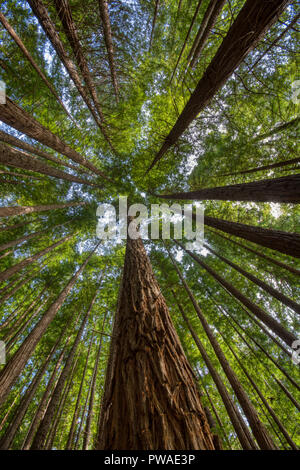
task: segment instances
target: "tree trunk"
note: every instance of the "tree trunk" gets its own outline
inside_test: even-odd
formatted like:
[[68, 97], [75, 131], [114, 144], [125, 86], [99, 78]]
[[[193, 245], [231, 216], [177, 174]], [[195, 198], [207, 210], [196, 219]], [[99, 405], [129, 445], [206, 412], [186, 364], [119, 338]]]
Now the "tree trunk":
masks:
[[0, 162], [1, 164], [39, 173], [56, 178], [78, 183], [99, 188], [100, 186], [87, 180], [81, 178], [74, 175], [69, 174], [51, 166], [49, 166], [39, 160], [35, 157], [27, 153], [22, 151], [18, 151], [9, 146], [5, 144], [0, 143]]
[[[151, 32], [150, 36], [149, 47], [149, 51], [151, 50], [154, 34], [155, 26], [157, 18], [157, 16], [160, 4], [160, 0], [155, 0], [155, 5], [153, 17], [152, 22]], [[104, 0], [99, 0], [100, 2]]]
[[69, 202], [71, 203], [55, 204], [44, 205], [32, 206], [16, 206], [0, 207], [0, 217], [10, 217], [27, 214], [31, 213], [40, 212], [51, 210], [62, 209], [70, 207], [76, 207], [88, 204], [85, 202]]
[[86, 59], [84, 55], [73, 19], [71, 9], [68, 0], [54, 0], [55, 7], [64, 29], [64, 31], [72, 49], [77, 63], [92, 98], [101, 121], [105, 120], [103, 114], [101, 107], [97, 94], [95, 85], [93, 82]]
[[5, 123], [31, 138], [36, 140], [42, 144], [47, 146], [71, 159], [73, 161], [87, 168], [96, 174], [108, 179], [104, 173], [93, 165], [91, 162], [71, 148], [56, 135], [54, 134], [48, 129], [37, 121], [28, 113], [7, 97], [6, 100], [6, 104], [0, 104], [0, 119]]
[[204, 346], [195, 332], [181, 305], [178, 301], [175, 292], [172, 290], [176, 302], [179, 310], [191, 333], [196, 345], [217, 388], [234, 429], [242, 447], [245, 450], [251, 450], [258, 449], [246, 425], [242, 416], [230, 396], [227, 389], [224, 384], [221, 377], [213, 365], [208, 355]]
[[211, 100], [226, 82], [235, 70], [262, 38], [268, 30], [278, 18], [289, 2], [286, 0], [271, 0], [267, 1], [257, 0], [246, 0], [246, 1], [204, 74], [198, 83], [188, 102], [185, 107], [150, 166], [148, 172], [158, 162], [167, 151], [178, 139], [183, 133], [189, 125]]
[[[102, 342], [103, 334], [100, 337], [98, 350], [95, 362], [92, 379], [90, 397], [86, 426], [85, 432], [83, 440], [83, 450], [88, 450], [91, 438], [91, 426], [93, 417], [94, 399], [95, 397], [96, 383], [98, 375], [98, 370], [100, 359], [102, 348]], [[105, 323], [106, 321], [107, 311], [104, 316], [102, 327], [102, 331], [104, 331]]]
[[0, 130], [0, 141], [13, 146], [22, 150], [24, 150], [29, 153], [34, 154], [41, 157], [45, 159], [79, 172], [89, 174], [88, 171], [81, 167], [76, 166], [68, 163], [40, 149], [22, 141], [19, 139], [4, 132]]
[[204, 215], [204, 224], [230, 234], [268, 248], [288, 255], [293, 257], [300, 258], [300, 237], [297, 233], [293, 233], [270, 229], [233, 222], [212, 217]]
[[236, 172], [219, 175], [217, 176], [229, 176], [245, 174], [252, 173], [260, 171], [265, 170], [276, 168], [280, 168], [286, 166], [300, 162], [300, 158], [296, 158], [284, 161], [283, 161], [276, 163], [271, 164], [249, 169], [247, 170], [241, 170]]
[[91, 337], [89, 346], [84, 367], [81, 379], [79, 390], [77, 396], [74, 412], [70, 429], [66, 446], [65, 450], [72, 450], [73, 446], [74, 436], [78, 418], [79, 416], [80, 403], [82, 394], [83, 386], [85, 380], [91, 349], [93, 344], [94, 336], [92, 335]]
[[262, 450], [274, 450], [276, 448], [264, 425], [260, 420], [257, 412], [250, 400], [242, 385], [234, 372], [228, 362], [201, 310], [193, 295], [184, 279], [171, 255], [170, 256], [175, 268], [188, 295], [193, 305], [198, 317], [207, 336], [224, 371], [235, 393], [251, 427], [253, 433], [259, 445]]
[[32, 263], [43, 256], [62, 244], [63, 243], [71, 239], [74, 235], [74, 233], [65, 237], [64, 237], [57, 242], [51, 245], [37, 253], [10, 267], [0, 273], [0, 282], [2, 282], [8, 279], [15, 274], [22, 270], [23, 268]]
[[128, 237], [124, 266], [123, 280], [120, 293], [106, 378], [98, 445], [98, 449], [137, 450], [147, 450], [214, 449], [211, 433], [202, 407], [192, 371], [188, 363], [170, 317], [167, 306], [155, 279], [141, 239], [134, 240]]
[[118, 102], [119, 89], [114, 59], [114, 51], [112, 37], [111, 27], [109, 15], [109, 10], [107, 0], [99, 0], [99, 5], [100, 15], [102, 23], [105, 43], [107, 51], [109, 64], [110, 67], [111, 77], [117, 100]]
[[73, 122], [77, 127], [77, 125], [74, 119], [68, 111], [60, 98], [56, 92], [53, 86], [46, 77], [32, 57], [22, 41], [15, 31], [9, 23], [3, 14], [0, 11], [0, 20], [2, 24], [7, 31], [20, 49], [23, 53], [32, 66], [46, 85], [59, 104], [60, 104], [66, 114]]
[[286, 270], [295, 275], [300, 276], [300, 270], [299, 270], [288, 265], [274, 258], [272, 258], [263, 253], [259, 252], [248, 246], [230, 238], [218, 232], [211, 230], [209, 231], [212, 232], [212, 233], [228, 241], [229, 241], [235, 245], [245, 249], [250, 252], [261, 258], [265, 259], [269, 262], [278, 266]]
[[296, 174], [283, 177], [233, 185], [228, 186], [202, 189], [184, 193], [177, 193], [165, 195], [159, 195], [157, 196], [164, 199], [179, 200], [212, 200], [235, 201], [266, 202], [291, 203], [300, 203], [300, 175]]
[[285, 305], [293, 310], [300, 315], [300, 305], [274, 288], [270, 285], [262, 281], [258, 278], [247, 271], [246, 271], [239, 266], [223, 256], [219, 254], [205, 243], [203, 246], [221, 260], [243, 275], [245, 277], [258, 286], [273, 297], [275, 298]]
[[97, 290], [84, 317], [66, 361], [65, 366], [60, 376], [57, 384], [52, 394], [51, 400], [48, 406], [47, 410], [43, 419], [40, 424], [37, 432], [33, 441], [31, 448], [33, 450], [44, 449], [45, 447], [46, 439], [49, 428], [54, 416], [56, 410], [64, 387], [68, 376], [70, 372], [78, 346], [82, 336], [83, 331], [85, 327], [97, 296], [98, 290]]
[[194, 66], [202, 51], [205, 45], [210, 33], [213, 28], [222, 9], [226, 1], [227, 0], [211, 0], [206, 11], [198, 32], [190, 52], [188, 62], [192, 56], [190, 67], [194, 67]]
[[21, 374], [24, 367], [34, 351], [37, 344], [49, 325], [52, 321], [64, 302], [74, 285], [77, 279], [84, 269], [92, 256], [94, 252], [99, 245], [99, 242], [72, 278], [68, 282], [52, 305], [46, 311], [43, 316], [21, 345], [14, 355], [8, 362], [2, 370], [0, 374], [0, 404], [2, 404], [7, 396], [12, 386], [20, 374]]
[[[64, 46], [57, 32], [54, 24], [51, 19], [45, 6], [41, 0], [27, 0], [33, 12], [37, 18], [41, 26], [51, 43], [61, 61], [65, 67], [78, 91], [88, 108], [105, 139], [113, 150], [110, 140], [104, 127], [96, 112], [84, 87], [82, 86], [81, 79], [73, 62], [66, 53]], [[93, 171], [97, 170], [96, 174], [99, 170], [94, 167]]]

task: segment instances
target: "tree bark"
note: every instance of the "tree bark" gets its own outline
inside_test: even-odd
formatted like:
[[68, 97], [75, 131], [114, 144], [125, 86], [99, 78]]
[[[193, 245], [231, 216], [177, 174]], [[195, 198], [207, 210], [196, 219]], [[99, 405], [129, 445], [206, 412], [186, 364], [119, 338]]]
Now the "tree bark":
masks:
[[138, 450], [173, 449], [214, 449], [212, 437], [202, 406], [191, 368], [188, 363], [176, 332], [170, 318], [168, 310], [152, 271], [151, 265], [140, 238], [134, 240], [128, 237], [124, 266], [123, 279], [113, 332], [114, 341], [111, 346], [109, 365], [106, 374], [105, 390], [102, 405], [102, 411], [98, 449]]
[[[198, 83], [188, 102], [185, 107], [150, 166], [148, 170], [149, 172], [167, 151], [178, 139], [196, 117], [212, 99], [233, 73], [234, 71], [257, 44], [268, 30], [278, 18], [288, 4], [288, 0], [246, 0], [246, 1], [204, 74]], [[232, 46], [234, 43], [234, 50]]]
[[259, 287], [272, 296], [288, 307], [295, 311], [296, 313], [300, 314], [300, 306], [298, 303], [286, 296], [270, 285], [265, 283], [255, 276], [242, 268], [225, 257], [219, 254], [205, 243], [203, 246], [221, 260], [223, 261]]
[[114, 52], [111, 28], [110, 20], [109, 15], [109, 10], [107, 0], [99, 0], [99, 5], [100, 15], [103, 27], [104, 37], [106, 47], [108, 56], [109, 65], [110, 67], [111, 77], [117, 100], [118, 102], [119, 92], [119, 88], [117, 76], [115, 66], [114, 56]]
[[41, 174], [68, 181], [86, 185], [96, 187], [101, 187], [99, 185], [83, 179], [74, 175], [69, 174], [63, 171], [51, 166], [49, 166], [39, 160], [35, 157], [23, 151], [19, 151], [12, 148], [7, 145], [0, 142], [0, 163], [7, 166], [10, 166], [30, 171], [36, 172]]
[[183, 245], [182, 245], [177, 241], [175, 242], [183, 249], [201, 266], [227, 291], [229, 292], [237, 299], [246, 307], [267, 326], [277, 335], [289, 346], [297, 339], [295, 335], [289, 331], [284, 328], [280, 323], [271, 316], [264, 311], [263, 309], [253, 302], [227, 281], [214, 270], [204, 262], [196, 255], [190, 251], [185, 249]]
[[274, 450], [276, 447], [268, 433], [268, 432], [264, 425], [260, 420], [257, 412], [239, 380], [229, 364], [212, 331], [192, 293], [189, 288], [175, 262], [169, 253], [177, 273], [193, 305], [198, 317], [207, 336], [224, 371], [235, 393], [251, 427], [253, 433], [258, 443], [259, 447], [263, 450]]
[[292, 203], [300, 203], [300, 175], [296, 174], [272, 179], [267, 179], [259, 181], [238, 184], [227, 186], [202, 189], [184, 193], [177, 193], [165, 195], [159, 195], [157, 196], [164, 199], [179, 200], [213, 200], [236, 201], [265, 202]]
[[44, 126], [37, 121], [28, 113], [19, 106], [14, 103], [8, 96], [6, 99], [6, 104], [0, 104], [0, 118], [3, 122], [21, 132], [56, 151], [69, 158], [76, 163], [82, 165], [90, 170], [94, 173], [106, 179], [109, 179], [102, 171], [97, 168], [88, 160], [70, 147], [57, 136]]
[[78, 277], [82, 273], [94, 252], [99, 245], [99, 242], [72, 278], [70, 279], [57, 298], [44, 314], [38, 323], [27, 337], [11, 359], [8, 362], [2, 370], [0, 374], [0, 404], [2, 404], [7, 396], [12, 386], [22, 371], [33, 352], [41, 337], [58, 312], [74, 285]]
[[55, 204], [44, 205], [32, 206], [16, 206], [0, 207], [0, 217], [10, 217], [27, 214], [31, 213], [51, 210], [62, 209], [70, 207], [76, 207], [88, 204], [85, 202], [69, 202], [71, 203]]

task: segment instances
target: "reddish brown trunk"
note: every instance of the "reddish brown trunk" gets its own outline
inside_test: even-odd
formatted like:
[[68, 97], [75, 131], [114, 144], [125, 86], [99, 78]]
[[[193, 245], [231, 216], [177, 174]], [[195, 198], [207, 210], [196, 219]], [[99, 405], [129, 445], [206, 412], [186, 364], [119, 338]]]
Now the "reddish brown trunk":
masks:
[[69, 202], [71, 203], [57, 204], [42, 205], [34, 206], [16, 206], [4, 207], [0, 207], [0, 217], [11, 217], [19, 215], [23, 215], [36, 212], [41, 212], [51, 210], [62, 209], [72, 207], [76, 207], [81, 206], [87, 204], [87, 202]]
[[115, 66], [114, 55], [114, 51], [112, 37], [111, 27], [110, 22], [108, 5], [107, 0], [99, 0], [99, 5], [100, 15], [103, 27], [104, 35], [105, 42], [108, 55], [109, 66], [110, 66], [111, 77], [113, 85], [117, 99], [118, 101], [119, 90], [117, 76]]

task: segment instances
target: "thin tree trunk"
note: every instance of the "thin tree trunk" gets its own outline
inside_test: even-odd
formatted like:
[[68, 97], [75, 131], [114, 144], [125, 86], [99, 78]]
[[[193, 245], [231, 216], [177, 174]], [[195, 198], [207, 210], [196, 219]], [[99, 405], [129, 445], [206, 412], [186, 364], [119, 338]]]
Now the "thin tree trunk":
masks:
[[66, 242], [71, 239], [74, 235], [74, 232], [73, 234], [65, 236], [57, 242], [51, 245], [37, 253], [31, 256], [8, 268], [0, 273], [0, 282], [2, 282], [8, 279], [15, 274], [21, 271], [23, 268], [32, 263], [43, 256], [62, 244], [62, 243]]
[[199, 351], [218, 390], [227, 412], [234, 429], [243, 449], [246, 450], [258, 449], [239, 411], [230, 396], [223, 382], [221, 377], [213, 365], [208, 355], [204, 346], [195, 332], [181, 305], [178, 301], [175, 292], [172, 290], [176, 302], [179, 310], [190, 331], [192, 336]]
[[179, 200], [213, 200], [236, 201], [265, 202], [296, 203], [300, 203], [300, 175], [296, 174], [297, 175], [290, 175], [278, 178], [264, 180], [227, 186], [202, 189], [184, 193], [177, 193], [165, 195], [159, 195], [157, 196], [164, 199]]
[[[288, 4], [288, 0], [272, 0], [268, 1], [256, 0], [246, 0], [246, 1], [223, 41], [214, 57], [196, 87], [189, 100], [150, 166], [148, 172], [158, 162], [171, 146], [175, 144], [178, 139], [183, 133], [189, 125], [211, 100], [226, 82], [240, 64], [261, 39], [268, 30], [278, 18]], [[234, 43], [234, 50], [232, 46]]]
[[[88, 412], [86, 423], [86, 427], [84, 436], [83, 441], [83, 450], [88, 450], [91, 438], [91, 426], [93, 418], [94, 398], [95, 398], [96, 384], [98, 375], [98, 371], [100, 359], [102, 348], [102, 341], [103, 335], [100, 336], [98, 351], [96, 358], [93, 372], [91, 388]], [[104, 316], [102, 327], [102, 331], [104, 331], [105, 323], [106, 321], [107, 311]]]
[[69, 174], [54, 167], [48, 165], [42, 162], [35, 157], [23, 151], [18, 151], [7, 145], [0, 142], [0, 162], [1, 164], [39, 173], [56, 178], [78, 183], [90, 186], [99, 187], [100, 186], [87, 180], [81, 178], [74, 175]]
[[[153, 17], [152, 22], [151, 32], [150, 36], [149, 47], [149, 51], [151, 50], [154, 34], [155, 26], [157, 18], [157, 16], [160, 4], [160, 0], [155, 0], [155, 5]], [[100, 2], [103, 0], [99, 0]]]
[[31, 448], [33, 450], [44, 449], [45, 447], [47, 434], [51, 423], [53, 419], [56, 410], [66, 381], [71, 369], [75, 355], [85, 327], [89, 317], [92, 309], [95, 302], [98, 291], [98, 289], [93, 297], [89, 307], [83, 319], [69, 354], [64, 368], [61, 374], [57, 384], [52, 394], [51, 400], [48, 406], [47, 410], [43, 419], [40, 424], [37, 432], [33, 441]]
[[37, 18], [41, 26], [51, 43], [61, 61], [66, 69], [83, 100], [87, 106], [104, 137], [112, 149], [111, 143], [103, 124], [103, 114], [100, 120], [95, 110], [85, 89], [82, 85], [81, 80], [75, 65], [66, 52], [63, 44], [58, 34], [45, 6], [41, 0], [27, 0], [33, 12]]
[[117, 100], [118, 102], [119, 93], [119, 89], [117, 76], [115, 66], [114, 56], [114, 52], [111, 28], [110, 20], [109, 15], [109, 10], [107, 0], [99, 0], [99, 5], [100, 15], [103, 27], [104, 37], [106, 47], [108, 56], [109, 65], [110, 67], [111, 77]]
[[94, 338], [94, 334], [91, 337], [89, 346], [84, 367], [78, 393], [71, 425], [66, 446], [66, 450], [71, 450], [73, 447], [74, 436], [78, 418], [79, 414], [80, 403], [82, 394], [83, 386], [85, 380], [90, 354], [92, 347]]
[[267, 313], [260, 307], [249, 299], [230, 283], [227, 281], [214, 270], [204, 262], [196, 255], [190, 251], [185, 249], [183, 245], [176, 241], [177, 244], [183, 249], [202, 267], [227, 291], [229, 292], [245, 306], [277, 335], [289, 346], [297, 339], [295, 335], [291, 332], [285, 329], [280, 323]]
[[171, 259], [185, 289], [193, 305], [198, 317], [207, 336], [224, 371], [235, 393], [251, 427], [253, 433], [259, 445], [262, 450], [274, 450], [276, 447], [268, 433], [268, 432], [264, 425], [260, 420], [257, 412], [250, 400], [242, 385], [234, 372], [228, 362], [201, 310], [193, 295], [183, 277], [171, 255], [170, 254]]
[[102, 405], [101, 425], [98, 431], [98, 449], [146, 450], [163, 449], [214, 449], [212, 437], [201, 403], [198, 390], [194, 381], [193, 373], [188, 363], [174, 327], [171, 321], [167, 307], [153, 274], [150, 262], [147, 256], [141, 239], [134, 240], [128, 237], [124, 266], [124, 272], [113, 335], [115, 339], [111, 345], [110, 357], [106, 374], [105, 390]]
[[15, 230], [31, 223], [33, 222], [31, 221], [25, 221], [27, 222], [18, 223], [16, 224], [3, 227], [0, 228], [0, 232], [7, 231]]
[[235, 245], [245, 249], [250, 252], [261, 258], [265, 259], [269, 262], [278, 266], [292, 273], [293, 274], [300, 276], [300, 270], [299, 270], [288, 265], [274, 258], [272, 258], [263, 253], [257, 251], [250, 247], [228, 237], [220, 233], [213, 230], [210, 230], [212, 233], [224, 239], [229, 241]]
[[39, 156], [45, 159], [79, 172], [85, 173], [90, 174], [87, 172], [91, 170], [86, 170], [82, 167], [79, 167], [68, 163], [46, 152], [23, 141], [0, 130], [0, 141], [13, 146], [20, 149], [32, 154]]
[[274, 288], [270, 285], [262, 281], [258, 278], [231, 261], [225, 257], [219, 254], [214, 250], [206, 244], [202, 245], [212, 253], [218, 258], [230, 266], [252, 282], [254, 283], [266, 292], [297, 313], [300, 314], [300, 305]]
[[74, 285], [78, 277], [82, 273], [94, 252], [99, 245], [99, 242], [72, 278], [68, 282], [51, 306], [47, 310], [38, 323], [27, 337], [11, 359], [8, 362], [2, 370], [0, 374], [0, 404], [3, 403], [11, 388], [22, 371], [33, 352], [41, 337], [58, 312]]
[[35, 206], [16, 206], [0, 207], [0, 217], [10, 217], [27, 214], [31, 213], [40, 212], [51, 210], [62, 209], [71, 207], [75, 207], [82, 206], [87, 204], [87, 202], [77, 202], [73, 202], [58, 204], [41, 205]]
[[95, 85], [91, 76], [87, 62], [82, 49], [76, 28], [76, 26], [73, 20], [71, 9], [68, 0], [54, 0], [55, 7], [58, 14], [71, 47], [77, 63], [92, 98], [101, 121], [105, 120], [104, 119], [103, 114], [99, 100], [97, 94]]
[[60, 104], [64, 111], [77, 127], [78, 127], [74, 119], [68, 111], [60, 98], [56, 92], [53, 86], [46, 77], [45, 75], [34, 60], [25, 46], [21, 39], [2, 13], [0, 11], [0, 20], [2, 24], [7, 31], [20, 49], [23, 53], [32, 66], [46, 85], [59, 104]]
[[192, 68], [194, 67], [206, 43], [210, 33], [214, 26], [221, 11], [223, 7], [227, 0], [211, 0], [203, 19], [189, 55], [188, 61], [191, 59], [189, 66]]
[[235, 172], [222, 174], [216, 176], [229, 176], [245, 174], [252, 173], [260, 171], [265, 170], [276, 168], [280, 168], [286, 166], [300, 162], [300, 158], [295, 158], [288, 160], [279, 162], [259, 167], [253, 168], [246, 170], [242, 170]]
[[6, 100], [6, 104], [0, 104], [0, 118], [3, 122], [21, 132], [56, 151], [69, 158], [76, 163], [82, 165], [90, 170], [94, 173], [104, 178], [108, 179], [102, 171], [95, 167], [92, 163], [69, 146], [47, 128], [34, 119], [35, 118], [24, 110], [7, 97]]
[[188, 40], [198, 14], [203, 0], [198, 0], [198, 3], [194, 14], [191, 22], [186, 36], [182, 47], [176, 63], [174, 68], [172, 74], [169, 85], [171, 85], [173, 79], [177, 68], [188, 41]]

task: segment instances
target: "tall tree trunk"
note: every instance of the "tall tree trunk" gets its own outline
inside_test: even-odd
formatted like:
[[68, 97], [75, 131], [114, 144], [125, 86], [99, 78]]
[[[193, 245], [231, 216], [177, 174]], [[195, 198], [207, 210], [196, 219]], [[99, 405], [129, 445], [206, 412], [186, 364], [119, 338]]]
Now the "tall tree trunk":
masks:
[[300, 305], [274, 288], [270, 285], [265, 283], [255, 276], [242, 268], [225, 257], [221, 255], [214, 250], [206, 244], [202, 245], [212, 253], [218, 258], [223, 261], [241, 274], [276, 299], [293, 310], [300, 315]]
[[270, 315], [266, 313], [263, 309], [253, 302], [241, 292], [209, 266], [196, 255], [190, 251], [185, 249], [183, 245], [176, 241], [177, 244], [183, 249], [202, 267], [227, 291], [229, 292], [245, 306], [277, 335], [289, 346], [297, 339], [295, 335], [291, 332], [287, 330], [276, 320]]
[[188, 286], [183, 277], [170, 253], [169, 254], [171, 259], [185, 289], [193, 305], [198, 317], [207, 336], [224, 371], [235, 393], [251, 427], [253, 433], [259, 445], [262, 450], [274, 450], [276, 447], [268, 433], [268, 432], [263, 423], [260, 421], [259, 416], [238, 378], [232, 369], [228, 362], [200, 308]]
[[300, 158], [296, 158], [288, 160], [279, 162], [259, 167], [253, 168], [246, 170], [241, 170], [236, 172], [221, 174], [223, 175], [216, 175], [219, 176], [228, 176], [245, 174], [252, 173], [260, 171], [265, 170], [276, 168], [279, 168], [300, 162]]
[[[151, 50], [154, 34], [155, 26], [157, 18], [159, 8], [160, 4], [160, 0], [155, 0], [155, 5], [153, 17], [152, 22], [151, 32], [150, 36], [149, 47], [149, 51]], [[99, 0], [100, 2], [103, 0]]]
[[[83, 440], [83, 450], [88, 450], [91, 438], [91, 427], [93, 416], [94, 400], [95, 396], [96, 384], [98, 375], [98, 371], [100, 359], [102, 348], [102, 343], [103, 335], [101, 334], [99, 342], [99, 345], [93, 372], [89, 404], [86, 426], [85, 432]], [[102, 327], [102, 331], [104, 331], [105, 323], [106, 321], [107, 311], [104, 316]]]
[[0, 228], [0, 232], [7, 231], [15, 230], [31, 223], [33, 222], [29, 220], [29, 221], [24, 222], [6, 226]]
[[188, 40], [198, 14], [203, 0], [198, 0], [198, 3], [191, 22], [189, 28], [179, 55], [174, 68], [172, 74], [169, 85], [171, 85], [173, 79], [177, 68], [188, 41]]
[[293, 233], [270, 229], [266, 229], [261, 227], [248, 225], [212, 217], [205, 215], [204, 218], [204, 224], [230, 234], [257, 244], [293, 257], [300, 258], [300, 237], [297, 233]]
[[64, 386], [73, 364], [74, 358], [85, 327], [96, 299], [98, 288], [93, 297], [89, 307], [84, 317], [66, 361], [65, 366], [60, 376], [57, 384], [52, 394], [51, 400], [48, 406], [47, 410], [43, 419], [40, 424], [32, 444], [31, 449], [36, 450], [45, 448], [46, 439], [49, 428], [52, 421], [60, 399]]
[[109, 64], [110, 68], [111, 77], [117, 100], [118, 102], [119, 93], [119, 89], [117, 76], [115, 66], [114, 56], [114, 52], [111, 28], [110, 20], [109, 15], [109, 10], [107, 0], [99, 0], [99, 5], [100, 15], [102, 23], [105, 43], [107, 51]]
[[208, 355], [204, 346], [195, 332], [181, 305], [178, 301], [174, 289], [172, 291], [179, 310], [191, 333], [197, 347], [202, 357], [217, 388], [229, 417], [241, 445], [244, 450], [249, 450], [258, 449], [238, 409], [231, 398], [223, 382], [221, 377], [213, 365]]
[[274, 258], [272, 258], [261, 252], [259, 252], [248, 246], [230, 238], [220, 233], [213, 230], [209, 229], [210, 232], [228, 241], [229, 241], [235, 245], [245, 249], [250, 252], [254, 254], [260, 258], [266, 259], [267, 261], [280, 267], [298, 276], [300, 276], [300, 270], [299, 270], [284, 263]]
[[56, 204], [43, 205], [31, 206], [16, 206], [0, 207], [0, 217], [10, 217], [32, 213], [41, 212], [51, 210], [63, 209], [65, 208], [82, 206], [87, 204], [87, 202], [77, 202], [73, 202]]
[[300, 203], [300, 175], [296, 174], [283, 177], [233, 185], [227, 186], [202, 189], [184, 193], [177, 193], [165, 195], [159, 195], [157, 196], [164, 199], [187, 200], [213, 200], [236, 201], [268, 202], [289, 203]]
[[4, 132], [0, 129], [0, 141], [13, 146], [20, 149], [32, 154], [39, 156], [45, 159], [79, 172], [89, 174], [89, 170], [68, 163], [40, 149]]
[[77, 127], [77, 125], [74, 119], [68, 111], [60, 98], [56, 92], [53, 86], [46, 77], [45, 75], [34, 60], [25, 46], [21, 39], [2, 13], [0, 11], [0, 20], [2, 24], [7, 31], [25, 56], [35, 70], [46, 85], [59, 104], [60, 104], [66, 114], [73, 122]]
[[0, 442], [0, 449], [4, 450], [9, 448], [18, 430], [30, 404], [45, 373], [52, 359], [61, 340], [61, 334], [55, 345], [51, 349], [44, 363], [36, 374], [36, 375], [33, 381], [26, 391], [16, 411], [15, 411], [13, 419]]
[[52, 305], [47, 310], [38, 323], [27, 337], [11, 359], [8, 362], [2, 370], [0, 374], [0, 404], [2, 404], [7, 396], [12, 386], [22, 371], [24, 367], [34, 351], [37, 344], [49, 325], [52, 321], [64, 302], [74, 285], [77, 279], [84, 269], [92, 256], [94, 252], [99, 245], [99, 242], [72, 278], [68, 282]]
[[8, 279], [15, 274], [22, 270], [23, 268], [32, 263], [43, 256], [62, 244], [63, 243], [71, 239], [74, 235], [74, 232], [73, 234], [65, 236], [57, 242], [51, 245], [37, 253], [31, 256], [8, 268], [0, 273], [0, 282], [2, 282]]
[[[227, 81], [234, 71], [257, 44], [268, 30], [278, 18], [289, 2], [286, 0], [246, 0], [246, 1], [219, 48], [196, 87], [189, 100], [150, 166], [148, 172], [158, 162], [167, 151], [178, 139], [196, 117], [212, 99], [218, 91]], [[233, 43], [236, 46], [232, 48]]]
[[48, 165], [42, 162], [35, 157], [23, 151], [18, 151], [7, 145], [0, 142], [0, 162], [1, 164], [39, 173], [56, 178], [78, 183], [90, 186], [99, 187], [100, 186], [87, 180], [81, 178], [74, 175], [69, 174], [54, 167]]
[[72, 450], [75, 432], [76, 427], [79, 415], [80, 403], [82, 394], [83, 386], [86, 377], [86, 373], [88, 365], [90, 354], [92, 347], [94, 338], [93, 334], [91, 337], [89, 346], [84, 367], [78, 392], [75, 406], [71, 425], [66, 446], [66, 450]]
[[102, 171], [95, 167], [92, 163], [69, 146], [47, 128], [34, 119], [34, 117], [28, 113], [10, 99], [7, 96], [6, 100], [6, 104], [0, 104], [0, 119], [8, 125], [25, 134], [29, 137], [36, 140], [42, 144], [47, 146], [69, 158], [76, 163], [82, 165], [90, 170], [94, 173], [108, 179]]
[[226, 1], [227, 0], [211, 0], [206, 11], [198, 32], [195, 39], [189, 55], [188, 62], [191, 58], [190, 67], [194, 67], [205, 45], [210, 33], [213, 28], [222, 9]]
[[134, 240], [128, 237], [124, 266], [124, 271], [111, 347], [109, 363], [106, 374], [105, 390], [102, 405], [102, 413], [97, 448], [102, 449], [146, 450], [214, 449], [212, 436], [200, 401], [200, 397], [194, 379], [193, 373], [188, 363], [169, 314], [168, 309], [153, 273], [141, 239]]
[[84, 87], [82, 86], [81, 79], [78, 73], [75, 65], [68, 55], [52, 21], [45, 6], [41, 0], [27, 0], [33, 12], [37, 18], [41, 26], [51, 43], [61, 61], [66, 69], [83, 100], [91, 113], [95, 121], [102, 133], [105, 139], [113, 150], [111, 143], [106, 130], [103, 125], [103, 116], [99, 119], [98, 115]]
[[82, 49], [76, 28], [76, 26], [73, 20], [71, 9], [68, 0], [54, 0], [55, 7], [58, 14], [71, 47], [77, 63], [95, 105], [95, 107], [102, 122], [104, 118], [100, 103], [97, 95], [96, 88], [91, 75], [89, 69], [85, 56]]
[[254, 139], [253, 138], [253, 142], [260, 141], [277, 134], [287, 129], [295, 127], [300, 123], [300, 117], [296, 117], [296, 118], [290, 121], [284, 123], [278, 126], [278, 125], [269, 131], [263, 134], [261, 134]]

